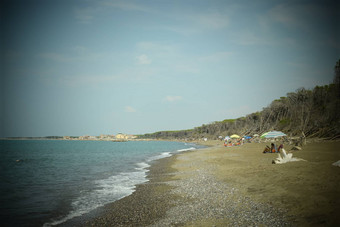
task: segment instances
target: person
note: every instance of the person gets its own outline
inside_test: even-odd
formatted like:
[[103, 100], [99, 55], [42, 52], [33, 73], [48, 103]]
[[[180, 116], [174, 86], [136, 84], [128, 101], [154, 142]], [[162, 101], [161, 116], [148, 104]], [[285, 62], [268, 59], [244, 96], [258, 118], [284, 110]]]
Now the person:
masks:
[[267, 144], [263, 152], [264, 153], [270, 153], [270, 151], [271, 151], [269, 146]]
[[241, 145], [241, 139], [238, 139], [236, 145]]
[[276, 153], [277, 151], [276, 145], [273, 143], [271, 143], [271, 151], [272, 153]]
[[278, 146], [278, 151], [276, 152], [280, 153], [280, 152], [283, 148], [283, 144], [280, 144], [279, 148]]

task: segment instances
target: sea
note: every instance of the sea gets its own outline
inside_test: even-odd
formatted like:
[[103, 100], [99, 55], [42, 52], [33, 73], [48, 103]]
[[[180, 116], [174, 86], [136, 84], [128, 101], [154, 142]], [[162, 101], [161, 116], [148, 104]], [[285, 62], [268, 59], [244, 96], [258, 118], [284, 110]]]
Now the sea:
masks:
[[196, 144], [166, 141], [133, 141], [123, 142], [101, 141], [41, 140], [1, 140], [0, 145], [0, 214], [2, 226], [52, 226], [62, 224], [80, 216], [85, 215], [109, 203], [116, 201], [133, 193], [136, 185], [147, 182], [147, 176], [148, 168], [153, 161], [184, 151], [197, 149], [202, 147]]

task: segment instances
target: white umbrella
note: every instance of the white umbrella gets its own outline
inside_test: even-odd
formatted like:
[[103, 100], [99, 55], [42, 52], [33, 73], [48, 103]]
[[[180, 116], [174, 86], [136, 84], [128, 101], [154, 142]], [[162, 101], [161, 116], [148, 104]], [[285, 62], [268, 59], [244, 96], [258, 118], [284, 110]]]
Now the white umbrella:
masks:
[[280, 131], [269, 131], [271, 132], [267, 132], [261, 135], [261, 138], [275, 138], [284, 136], [288, 136], [286, 134]]

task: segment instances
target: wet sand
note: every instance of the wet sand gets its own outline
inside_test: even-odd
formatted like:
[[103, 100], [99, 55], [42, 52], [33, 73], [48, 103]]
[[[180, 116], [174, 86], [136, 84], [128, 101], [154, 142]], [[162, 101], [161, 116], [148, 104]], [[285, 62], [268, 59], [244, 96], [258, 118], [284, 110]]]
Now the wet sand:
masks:
[[[223, 147], [221, 141], [209, 142], [210, 148], [182, 153], [172, 157], [156, 161], [150, 168], [149, 182], [137, 186], [137, 190], [131, 195], [104, 207], [103, 212], [97, 217], [86, 223], [87, 226], [233, 226], [237, 225], [242, 226], [340, 226], [339, 212], [340, 198], [340, 168], [331, 164], [340, 160], [340, 142], [328, 142], [310, 143], [303, 147], [303, 151], [293, 151], [293, 156], [306, 160], [281, 164], [272, 164], [272, 160], [276, 158], [278, 154], [261, 154], [265, 144], [252, 143], [237, 147]], [[285, 149], [289, 150], [291, 146], [285, 144]]]

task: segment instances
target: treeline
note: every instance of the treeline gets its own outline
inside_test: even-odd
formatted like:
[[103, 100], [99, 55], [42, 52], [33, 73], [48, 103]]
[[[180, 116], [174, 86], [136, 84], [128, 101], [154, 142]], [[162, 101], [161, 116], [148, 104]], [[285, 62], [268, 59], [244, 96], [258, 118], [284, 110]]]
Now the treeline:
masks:
[[166, 139], [197, 139], [205, 137], [208, 138], [215, 138], [232, 134], [247, 135], [261, 134], [267, 131], [274, 130], [279, 130], [285, 132], [288, 136], [319, 137], [330, 139], [340, 138], [340, 60], [338, 60], [334, 68], [334, 78], [333, 83], [323, 86], [317, 86], [311, 90], [300, 88], [294, 92], [287, 93], [287, 96], [273, 101], [269, 106], [265, 107], [262, 111], [253, 113], [241, 118], [218, 121], [188, 130], [170, 131], [162, 131], [149, 134], [139, 135], [139, 138]]

